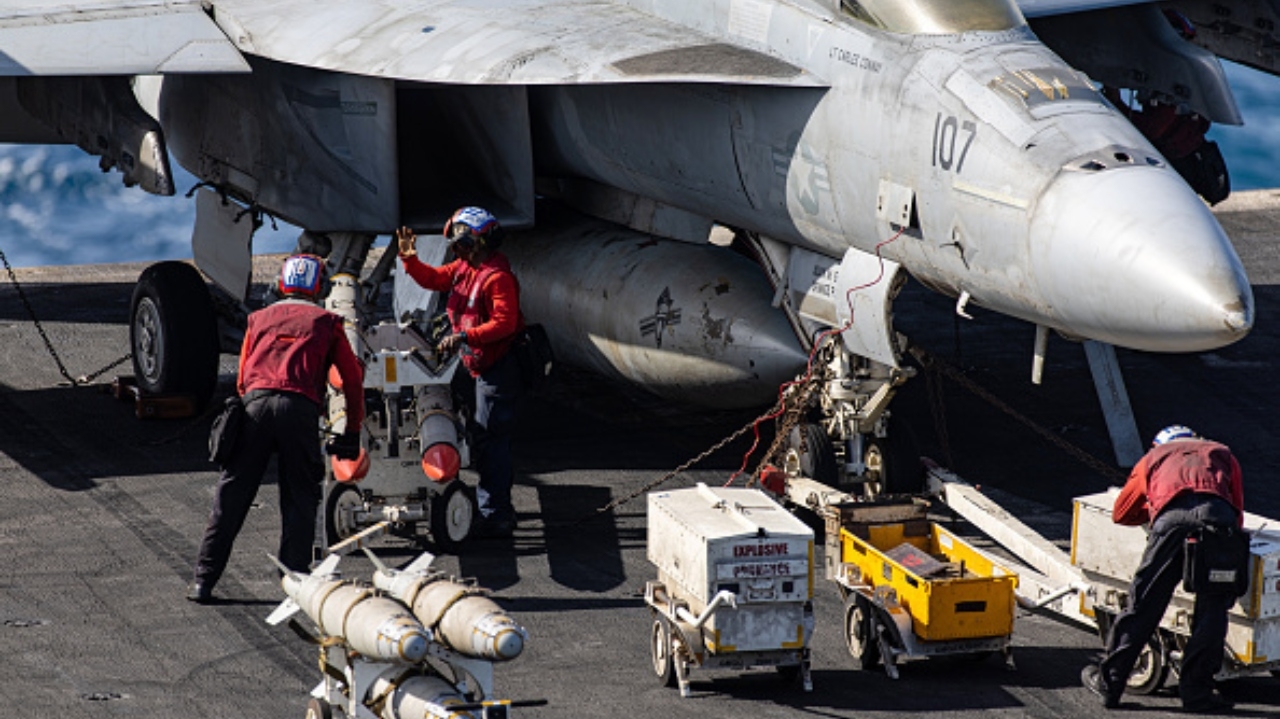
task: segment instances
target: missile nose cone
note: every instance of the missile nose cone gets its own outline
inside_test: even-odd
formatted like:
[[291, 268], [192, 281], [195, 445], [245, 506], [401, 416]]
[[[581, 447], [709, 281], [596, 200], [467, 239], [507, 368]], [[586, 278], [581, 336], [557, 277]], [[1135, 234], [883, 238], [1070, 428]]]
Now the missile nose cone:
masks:
[[523, 650], [525, 642], [525, 635], [515, 627], [510, 627], [501, 631], [494, 639], [494, 650], [499, 658], [503, 660], [510, 660], [516, 658]]
[[401, 639], [399, 645], [399, 653], [404, 662], [415, 663], [422, 661], [425, 657], [428, 649], [428, 642], [426, 636], [420, 632], [407, 632]]
[[1059, 322], [1059, 329], [1120, 346], [1156, 352], [1198, 352], [1222, 347], [1243, 338], [1254, 325], [1254, 298], [1243, 267], [1230, 242], [1208, 208], [1172, 170], [1139, 165], [1092, 172], [1063, 172], [1041, 196], [1031, 223], [1029, 258], [1040, 300], [1048, 306], [1037, 309]]
[[450, 444], [441, 442], [430, 446], [423, 454], [421, 462], [422, 470], [427, 477], [436, 482], [446, 482], [457, 476], [460, 466], [460, 457], [457, 448]]

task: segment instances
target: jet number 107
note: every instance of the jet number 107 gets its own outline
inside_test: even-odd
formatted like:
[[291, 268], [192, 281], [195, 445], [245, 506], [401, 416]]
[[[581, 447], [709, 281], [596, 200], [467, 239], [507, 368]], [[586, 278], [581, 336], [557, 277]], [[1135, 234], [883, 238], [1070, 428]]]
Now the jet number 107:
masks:
[[[969, 119], [961, 123], [956, 116], [945, 116], [940, 112], [936, 115], [933, 135], [931, 163], [936, 167], [940, 166], [944, 171], [950, 171], [954, 164], [954, 169], [957, 174], [961, 171], [964, 161], [976, 135], [976, 124]], [[957, 144], [961, 145], [957, 158]]]

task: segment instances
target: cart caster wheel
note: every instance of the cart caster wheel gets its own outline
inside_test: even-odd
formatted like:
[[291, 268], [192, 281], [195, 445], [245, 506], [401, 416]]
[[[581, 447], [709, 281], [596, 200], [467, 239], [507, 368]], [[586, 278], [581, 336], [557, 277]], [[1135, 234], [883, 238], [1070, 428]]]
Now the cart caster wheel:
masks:
[[348, 484], [334, 483], [330, 489], [325, 505], [324, 519], [326, 539], [329, 547], [359, 532], [362, 528], [354, 523], [354, 510], [363, 509], [363, 499], [357, 488]]
[[655, 611], [651, 631], [651, 650], [652, 668], [662, 687], [674, 687], [677, 683], [677, 674], [674, 664], [672, 634], [670, 625], [667, 619]]
[[857, 668], [863, 670], [872, 670], [881, 660], [879, 644], [873, 635], [872, 606], [862, 595], [854, 593], [845, 603], [845, 636], [847, 648]]
[[1152, 636], [1142, 650], [1129, 676], [1126, 686], [1126, 690], [1137, 694], [1146, 695], [1154, 693], [1164, 685], [1171, 667], [1163, 643], [1158, 634]]
[[430, 533], [433, 541], [437, 547], [447, 552], [456, 552], [470, 534], [478, 513], [477, 504], [473, 490], [459, 479], [453, 479], [439, 496], [431, 500], [431, 514]]
[[333, 719], [333, 713], [331, 705], [326, 701], [321, 699], [313, 698], [308, 702], [305, 719]]

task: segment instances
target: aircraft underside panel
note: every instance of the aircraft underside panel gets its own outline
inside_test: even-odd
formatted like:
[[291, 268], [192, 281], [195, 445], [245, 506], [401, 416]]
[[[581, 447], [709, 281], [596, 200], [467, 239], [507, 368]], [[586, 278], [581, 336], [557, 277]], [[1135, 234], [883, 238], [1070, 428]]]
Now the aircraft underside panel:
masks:
[[1182, 39], [1154, 3], [1035, 20], [1033, 27], [1042, 40], [1072, 65], [1088, 73], [1093, 80], [1115, 88], [1127, 88], [1151, 93], [1177, 103], [1185, 103], [1192, 109], [1216, 123], [1240, 125], [1243, 121], [1220, 64], [1211, 52]]
[[534, 179], [527, 92], [523, 86], [487, 86], [465, 87], [403, 83], [397, 87], [397, 140], [402, 223], [416, 228], [439, 230], [458, 207], [478, 204], [493, 213], [507, 230], [531, 226], [534, 219]]
[[302, 66], [402, 80], [472, 85], [653, 82], [657, 81], [720, 82], [789, 86], [817, 86], [825, 83], [792, 63], [711, 34], [663, 19], [618, 0], [512, 0], [497, 6], [460, 0], [438, 0], [428, 3], [354, 2], [343, 0], [279, 0], [267, 4], [256, 0], [219, 0], [215, 19], [243, 52]]
[[[632, 86], [572, 86], [556, 88], [530, 88], [536, 169], [539, 176], [582, 177], [680, 208], [726, 224], [809, 244], [793, 216], [808, 213], [802, 199], [813, 198], [810, 236], [820, 231], [830, 234], [832, 244], [844, 242], [832, 228], [836, 225], [825, 158], [801, 141], [802, 132], [822, 99], [822, 91], [743, 88], [703, 85], [640, 85]], [[819, 195], [827, 197], [825, 206], [818, 207]]]
[[399, 223], [396, 135], [396, 93], [392, 81], [310, 70], [254, 58], [252, 75], [198, 76], [170, 76], [165, 79], [160, 101], [161, 121], [175, 158], [198, 178], [230, 192], [243, 201], [256, 203], [284, 219], [309, 230], [387, 232]]

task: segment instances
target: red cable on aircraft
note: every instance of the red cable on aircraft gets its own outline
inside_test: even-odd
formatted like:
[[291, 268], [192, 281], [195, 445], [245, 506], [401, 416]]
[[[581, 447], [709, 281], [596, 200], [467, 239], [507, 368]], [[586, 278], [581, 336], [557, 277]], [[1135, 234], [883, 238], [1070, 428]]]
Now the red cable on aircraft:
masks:
[[854, 307], [852, 303], [852, 293], [875, 285], [884, 279], [884, 260], [881, 254], [881, 248], [897, 240], [904, 233], [905, 227], [899, 229], [892, 237], [877, 244], [873, 250], [879, 262], [879, 273], [874, 280], [851, 288], [846, 292], [846, 301], [849, 307], [849, 320], [840, 328], [830, 328], [819, 333], [813, 344], [807, 361], [805, 374], [799, 379], [786, 382], [780, 386], [778, 406], [777, 410], [757, 419], [753, 426], [753, 443], [744, 456], [742, 464], [738, 470], [733, 473], [723, 486], [727, 487], [733, 483], [738, 476], [744, 472], [750, 459], [759, 444], [759, 426], [762, 421], [777, 419], [787, 408], [784, 399], [786, 391], [793, 386], [806, 383], [812, 376], [814, 360], [819, 349], [828, 336], [842, 333], [850, 328], [854, 321]]

